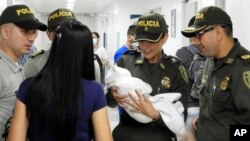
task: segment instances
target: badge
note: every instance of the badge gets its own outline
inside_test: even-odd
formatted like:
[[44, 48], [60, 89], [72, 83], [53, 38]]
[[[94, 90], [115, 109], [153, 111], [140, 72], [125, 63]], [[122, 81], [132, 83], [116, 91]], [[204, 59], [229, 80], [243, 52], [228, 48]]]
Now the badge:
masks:
[[250, 89], [250, 71], [245, 71], [247, 72], [243, 72], [243, 79], [246, 86]]
[[189, 81], [189, 79], [186, 69], [183, 67], [185, 66], [180, 66], [179, 69], [182, 76], [186, 83], [190, 82]]
[[144, 60], [142, 58], [138, 58], [140, 59], [137, 59], [135, 63], [138, 64], [142, 64]]
[[234, 60], [233, 58], [229, 58], [226, 62], [228, 64], [233, 64]]
[[162, 79], [161, 83], [163, 88], [170, 89], [170, 78], [166, 76]]
[[227, 89], [228, 85], [230, 79], [229, 76], [226, 76], [224, 79], [224, 81], [223, 79], [220, 85], [220, 89], [225, 91]]

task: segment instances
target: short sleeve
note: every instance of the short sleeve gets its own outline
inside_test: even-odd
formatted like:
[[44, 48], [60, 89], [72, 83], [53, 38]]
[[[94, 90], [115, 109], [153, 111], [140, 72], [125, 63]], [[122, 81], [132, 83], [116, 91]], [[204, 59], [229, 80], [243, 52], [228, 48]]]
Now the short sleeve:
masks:
[[96, 111], [106, 106], [107, 105], [104, 93], [104, 91], [101, 85], [99, 84], [97, 85], [96, 86], [96, 91], [94, 99], [94, 106], [93, 110]]
[[17, 93], [17, 97], [22, 103], [26, 104], [25, 101], [28, 87], [29, 87], [31, 80], [31, 78], [29, 78], [25, 80], [21, 83]]

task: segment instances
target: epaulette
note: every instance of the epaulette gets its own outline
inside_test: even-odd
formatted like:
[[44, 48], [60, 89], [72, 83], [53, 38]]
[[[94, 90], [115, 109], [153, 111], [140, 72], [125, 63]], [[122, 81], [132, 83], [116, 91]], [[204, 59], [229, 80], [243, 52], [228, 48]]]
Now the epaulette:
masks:
[[36, 52], [31, 55], [31, 58], [34, 58], [39, 55], [45, 53], [45, 51], [44, 50], [40, 50]]
[[245, 60], [249, 60], [250, 58], [250, 54], [244, 54], [246, 55], [241, 55], [241, 59]]
[[250, 54], [242, 54], [240, 57], [243, 62], [249, 64], [250, 62]]
[[166, 58], [166, 59], [171, 61], [173, 63], [177, 63], [182, 61], [178, 58], [174, 56], [168, 55]]
[[245, 63], [250, 63], [250, 52], [248, 50], [245, 49], [241, 50], [241, 52], [239, 54], [240, 59]]
[[133, 55], [140, 55], [142, 53], [138, 50], [128, 50], [123, 54], [126, 55], [124, 54]]

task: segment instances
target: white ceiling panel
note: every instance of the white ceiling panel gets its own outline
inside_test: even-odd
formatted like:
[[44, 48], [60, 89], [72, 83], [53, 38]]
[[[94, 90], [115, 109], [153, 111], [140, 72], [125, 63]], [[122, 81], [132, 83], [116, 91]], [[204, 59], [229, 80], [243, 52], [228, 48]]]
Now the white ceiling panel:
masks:
[[[17, 4], [21, 4], [19, 3], [25, 4], [31, 7], [36, 11], [33, 11], [39, 13], [43, 14], [47, 14], [53, 11], [58, 8], [67, 8], [67, 0], [15, 0], [14, 3]], [[75, 0], [73, 11], [75, 13], [97, 13], [101, 11], [111, 4], [115, 0]]]

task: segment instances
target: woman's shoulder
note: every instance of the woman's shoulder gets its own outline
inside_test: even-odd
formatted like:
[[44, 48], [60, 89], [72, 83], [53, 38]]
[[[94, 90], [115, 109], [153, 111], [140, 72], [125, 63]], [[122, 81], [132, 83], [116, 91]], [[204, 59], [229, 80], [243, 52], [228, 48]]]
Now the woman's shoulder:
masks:
[[82, 79], [82, 83], [85, 88], [89, 89], [93, 88], [91, 89], [97, 89], [102, 88], [101, 84], [94, 80]]
[[86, 97], [88, 102], [92, 102], [91, 101], [95, 103], [101, 103], [101, 105], [105, 105], [105, 101], [106, 101], [104, 96], [104, 92], [103, 88], [101, 84], [93, 80], [91, 80], [83, 79], [83, 92], [84, 90], [83, 94], [88, 97]]
[[83, 78], [82, 81], [83, 84], [95, 85], [99, 85], [97, 84], [99, 83], [94, 80], [90, 80]]
[[22, 87], [26, 88], [31, 84], [33, 77], [29, 77], [29, 78], [23, 80], [21, 84], [20, 85], [20, 89]]

